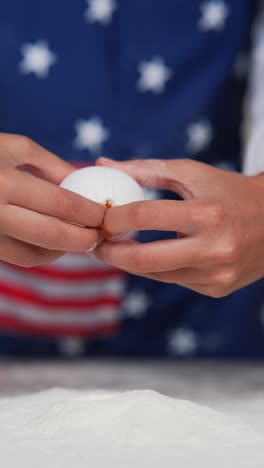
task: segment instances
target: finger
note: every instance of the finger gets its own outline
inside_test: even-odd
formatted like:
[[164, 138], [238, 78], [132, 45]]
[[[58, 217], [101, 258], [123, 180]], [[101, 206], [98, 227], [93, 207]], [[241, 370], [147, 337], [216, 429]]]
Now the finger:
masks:
[[15, 168], [20, 167], [25, 169], [39, 177], [54, 183], [59, 184], [68, 175], [76, 169], [73, 166], [42, 147], [27, 137], [13, 134], [8, 134], [0, 133], [0, 143], [1, 165], [4, 165]]
[[210, 178], [212, 171], [217, 171], [217, 168], [212, 168], [208, 165], [187, 159], [169, 160], [160, 160], [156, 159], [142, 160], [134, 160], [123, 162], [118, 162], [100, 157], [96, 163], [98, 165], [107, 166], [115, 168], [127, 173], [138, 181], [140, 185], [151, 188], [164, 189], [175, 191], [185, 199], [190, 199], [196, 197], [196, 184], [199, 183], [199, 187], [203, 186]]
[[0, 235], [0, 259], [3, 261], [20, 266], [25, 267], [31, 267], [39, 265], [44, 264], [50, 263], [63, 256], [65, 252], [57, 251], [52, 251], [44, 249], [28, 244], [16, 239], [2, 235]]
[[194, 266], [199, 266], [204, 260], [205, 255], [201, 250], [199, 240], [193, 239], [189, 239], [158, 241], [142, 244], [133, 241], [119, 242], [112, 242], [108, 241], [104, 242], [96, 249], [95, 254], [98, 259], [117, 268], [128, 271], [136, 271], [140, 273], [155, 272], [165, 271]]
[[1, 191], [2, 195], [8, 203], [19, 206], [47, 215], [52, 216], [74, 223], [90, 227], [97, 227], [102, 222], [105, 210], [103, 206], [68, 190], [63, 189], [52, 183], [20, 172], [15, 169], [6, 169], [1, 171], [0, 181]]
[[104, 220], [104, 225], [109, 232], [113, 235], [131, 231], [151, 230], [174, 231], [180, 231], [183, 233], [193, 233], [199, 229], [202, 225], [203, 220], [199, 213], [202, 208], [199, 201], [184, 201], [162, 200], [152, 201], [137, 202], [112, 208], [106, 212]]
[[191, 268], [180, 268], [176, 270], [167, 271], [161, 272], [153, 272], [147, 273], [147, 276], [152, 279], [169, 283], [175, 283], [180, 285], [191, 284], [208, 285], [212, 279], [214, 273], [206, 269], [196, 268], [189, 267]]
[[100, 231], [95, 229], [89, 229], [64, 222], [55, 218], [50, 217], [22, 208], [10, 205], [1, 206], [0, 213], [0, 231], [4, 234], [22, 241], [44, 248], [52, 250], [71, 251], [84, 252], [89, 251], [97, 245], [101, 240], [102, 235]]
[[[143, 277], [157, 281], [168, 283], [176, 284], [183, 287], [187, 288], [204, 295], [215, 298], [220, 298], [228, 295], [239, 288], [246, 286], [250, 282], [243, 284], [236, 284], [228, 287], [218, 282], [212, 282], [204, 277], [201, 276], [200, 278], [195, 275], [189, 274], [186, 278], [184, 274], [182, 278], [178, 275], [178, 271], [173, 272], [151, 273], [140, 274], [136, 272], [128, 272], [142, 277]], [[195, 282], [196, 279], [199, 282]]]
[[108, 159], [108, 158], [101, 157], [96, 160], [96, 165], [103, 166], [107, 166], [115, 168], [120, 170], [126, 173], [137, 180], [140, 184], [146, 187], [155, 188], [161, 188], [164, 183], [163, 177], [167, 170], [167, 160], [156, 160], [152, 159], [144, 160], [133, 160], [121, 162]]
[[206, 283], [194, 283], [182, 281], [174, 276], [167, 273], [172, 273], [170, 272], [163, 272], [158, 274], [154, 273], [141, 273], [130, 270], [130, 271], [126, 270], [122, 270], [127, 273], [144, 278], [150, 279], [156, 281], [173, 284], [177, 284], [177, 285], [182, 287], [207, 296], [211, 296], [211, 286]]
[[173, 284], [177, 284], [179, 286], [193, 291], [200, 294], [208, 296], [211, 296], [210, 291], [210, 286], [206, 284], [195, 283], [191, 283], [178, 281], [174, 281], [173, 282], [172, 277], [167, 277], [166, 273], [160, 275], [159, 279], [154, 275], [150, 273], [144, 274], [142, 274], [132, 273], [141, 277], [142, 277], [156, 281]]

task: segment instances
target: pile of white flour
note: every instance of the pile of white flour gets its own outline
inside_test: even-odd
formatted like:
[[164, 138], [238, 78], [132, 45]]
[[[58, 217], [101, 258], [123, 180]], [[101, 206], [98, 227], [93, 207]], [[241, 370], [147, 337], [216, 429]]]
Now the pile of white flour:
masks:
[[154, 468], [259, 468], [264, 466], [264, 437], [250, 427], [231, 419], [223, 414], [187, 401], [173, 399], [151, 391], [137, 391], [115, 394], [78, 392], [59, 389], [37, 394], [0, 400], [0, 453], [1, 467], [6, 468]]

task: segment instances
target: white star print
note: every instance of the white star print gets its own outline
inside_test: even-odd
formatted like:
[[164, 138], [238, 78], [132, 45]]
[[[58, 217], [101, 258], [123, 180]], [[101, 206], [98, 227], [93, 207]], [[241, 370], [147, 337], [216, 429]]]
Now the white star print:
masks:
[[178, 329], [170, 332], [168, 341], [168, 345], [169, 351], [173, 354], [184, 356], [193, 354], [197, 350], [198, 346], [198, 339], [195, 333], [191, 330], [182, 328], [183, 329]]
[[36, 76], [40, 78], [44, 78], [48, 76], [50, 67], [54, 64], [57, 60], [56, 54], [49, 50], [48, 44], [44, 41], [39, 41], [34, 44], [29, 43], [22, 46], [21, 50], [23, 57], [19, 65], [19, 69], [22, 73], [26, 74], [31, 73], [35, 73]]
[[88, 120], [81, 120], [77, 121], [75, 125], [77, 136], [74, 142], [76, 147], [81, 150], [86, 149], [92, 152], [99, 152], [101, 149], [103, 144], [109, 137], [109, 131], [104, 127], [100, 118], [95, 117]]
[[65, 355], [72, 357], [79, 356], [83, 354], [85, 349], [85, 344], [83, 339], [72, 337], [62, 338], [58, 343], [58, 347], [60, 352]]
[[198, 27], [203, 31], [207, 31], [212, 30], [218, 31], [222, 30], [225, 26], [227, 18], [229, 15], [229, 8], [223, 0], [210, 0], [205, 2], [201, 6], [201, 17], [198, 23]]
[[138, 69], [141, 76], [138, 81], [137, 86], [139, 90], [144, 92], [147, 91], [151, 91], [154, 93], [158, 94], [163, 92], [165, 88], [166, 82], [170, 79], [172, 75], [172, 71], [166, 66], [164, 62], [161, 58], [157, 57], [152, 59], [151, 61], [145, 61], [140, 63]]
[[123, 313], [124, 317], [138, 318], [142, 317], [145, 313], [150, 304], [150, 301], [147, 295], [142, 291], [131, 291], [127, 296], [122, 305]]
[[199, 121], [201, 122], [191, 123], [187, 129], [188, 140], [186, 148], [189, 153], [193, 154], [198, 153], [207, 147], [211, 142], [213, 138], [213, 131], [211, 125], [208, 121]]
[[115, 0], [87, 0], [88, 4], [88, 8], [85, 14], [85, 17], [87, 21], [92, 22], [98, 22], [104, 24], [108, 24], [111, 22], [114, 11], [117, 9], [117, 4]]

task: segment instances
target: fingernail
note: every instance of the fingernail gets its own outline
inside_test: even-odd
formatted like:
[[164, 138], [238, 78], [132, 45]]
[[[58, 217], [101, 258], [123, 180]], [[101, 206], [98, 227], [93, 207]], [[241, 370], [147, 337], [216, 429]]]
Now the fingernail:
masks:
[[88, 254], [89, 254], [94, 251], [94, 250], [97, 246], [97, 242], [93, 242], [95, 243], [91, 244], [90, 248], [85, 252]]
[[109, 163], [113, 162], [113, 160], [109, 158], [104, 157], [100, 157], [99, 160], [100, 162], [105, 163]]

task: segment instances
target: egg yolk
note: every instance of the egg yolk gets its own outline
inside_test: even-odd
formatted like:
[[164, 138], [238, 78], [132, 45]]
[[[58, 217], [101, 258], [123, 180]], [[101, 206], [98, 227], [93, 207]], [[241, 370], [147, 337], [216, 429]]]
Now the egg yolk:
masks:
[[[103, 222], [99, 227], [102, 230], [103, 234], [103, 235], [106, 240], [112, 237], [112, 235], [106, 228]], [[106, 200], [104, 204], [104, 206], [107, 208], [105, 209], [110, 209], [113, 205], [112, 201], [110, 200]]]
[[104, 204], [104, 205], [106, 208], [107, 209], [111, 208], [113, 205], [111, 201], [110, 200], [106, 200]]

